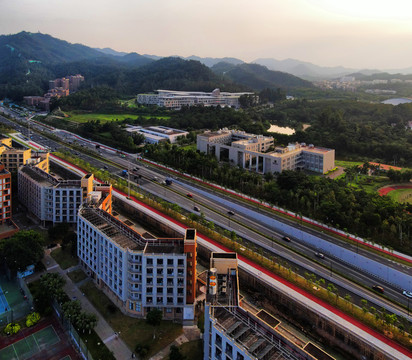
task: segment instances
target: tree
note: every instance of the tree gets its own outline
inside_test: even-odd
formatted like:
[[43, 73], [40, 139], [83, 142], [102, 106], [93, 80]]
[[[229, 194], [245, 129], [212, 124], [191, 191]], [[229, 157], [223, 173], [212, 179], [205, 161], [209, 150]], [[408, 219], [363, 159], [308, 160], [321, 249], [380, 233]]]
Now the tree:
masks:
[[44, 289], [44, 293], [46, 293], [50, 299], [55, 298], [56, 296], [62, 289], [65, 284], [65, 280], [64, 279], [60, 274], [56, 273], [45, 273], [41, 278], [40, 283], [43, 289]]
[[138, 343], [135, 348], [135, 352], [140, 358], [144, 359], [149, 352], [150, 348], [151, 347], [147, 344]]
[[169, 360], [184, 360], [185, 358], [181, 353], [179, 348], [177, 346], [173, 345], [170, 348]]
[[153, 326], [154, 330], [153, 335], [153, 339], [155, 339], [155, 333], [156, 327], [160, 325], [163, 315], [162, 311], [158, 309], [154, 309], [150, 311], [149, 311], [147, 315], [146, 316], [146, 321], [149, 325]]
[[0, 244], [0, 258], [4, 258], [7, 266], [13, 273], [19, 270], [25, 270], [30, 265], [36, 264], [43, 258], [44, 252], [43, 246], [44, 242], [43, 236], [39, 233], [32, 230], [27, 231], [21, 231], [12, 236], [11, 238], [3, 240]]
[[90, 335], [92, 329], [96, 326], [97, 322], [97, 318], [95, 314], [83, 312], [80, 312], [74, 319], [74, 324], [76, 328], [77, 328], [84, 333], [87, 329]]
[[30, 327], [36, 324], [40, 319], [40, 314], [36, 312], [32, 312], [34, 313], [29, 314], [26, 319], [26, 326], [29, 327]]
[[76, 301], [69, 301], [65, 302], [62, 306], [62, 310], [65, 317], [71, 320], [72, 323], [76, 326], [77, 326], [77, 320], [81, 312], [81, 307], [80, 303], [77, 299]]

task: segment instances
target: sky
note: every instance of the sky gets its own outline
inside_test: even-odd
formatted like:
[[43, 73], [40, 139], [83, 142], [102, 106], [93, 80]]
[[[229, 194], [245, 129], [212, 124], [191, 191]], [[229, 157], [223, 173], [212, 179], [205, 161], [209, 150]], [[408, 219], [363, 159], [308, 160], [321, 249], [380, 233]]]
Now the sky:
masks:
[[13, 0], [0, 0], [0, 34], [12, 34], [24, 31], [45, 33], [72, 43], [79, 43], [92, 47], [109, 47], [118, 51], [165, 56], [175, 55], [186, 56], [195, 55], [203, 57], [234, 57], [250, 62], [258, 58], [274, 58], [280, 60], [291, 58], [309, 62], [323, 66], [342, 66], [360, 69], [394, 69], [412, 66], [412, 0], [207, 0]]

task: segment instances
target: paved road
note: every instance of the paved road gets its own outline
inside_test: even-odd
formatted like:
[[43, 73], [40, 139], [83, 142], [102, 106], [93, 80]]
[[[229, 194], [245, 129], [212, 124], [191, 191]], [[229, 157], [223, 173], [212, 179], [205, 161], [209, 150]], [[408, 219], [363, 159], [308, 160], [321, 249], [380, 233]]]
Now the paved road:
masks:
[[[121, 360], [132, 359], [132, 352], [123, 341], [117, 336], [116, 336], [114, 331], [99, 312], [94, 307], [88, 299], [84, 296], [78, 288], [67, 275], [67, 270], [62, 270], [52, 257], [49, 255], [50, 251], [46, 251], [46, 254], [43, 260], [43, 262], [47, 269], [47, 272], [59, 273], [65, 279], [66, 283], [64, 287], [65, 292], [72, 298], [75, 296], [80, 302], [83, 310], [96, 315], [98, 320], [97, 325], [94, 329], [99, 336], [109, 349], [109, 350], [113, 352], [116, 359]], [[28, 282], [38, 279], [44, 272], [40, 273], [36, 273], [33, 277], [28, 278]]]

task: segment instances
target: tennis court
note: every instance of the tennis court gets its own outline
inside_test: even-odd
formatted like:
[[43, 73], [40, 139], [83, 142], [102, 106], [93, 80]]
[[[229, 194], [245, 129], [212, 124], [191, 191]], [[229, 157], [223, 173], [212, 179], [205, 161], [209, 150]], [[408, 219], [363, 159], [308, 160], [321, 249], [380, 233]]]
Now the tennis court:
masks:
[[0, 327], [4, 326], [8, 323], [25, 316], [31, 311], [32, 303], [31, 295], [23, 281], [21, 285], [17, 280], [9, 280], [4, 274], [0, 274]]
[[9, 310], [10, 308], [9, 304], [8, 303], [3, 290], [1, 286], [0, 287], [0, 314], [1, 314]]
[[60, 339], [52, 325], [51, 325], [35, 333], [30, 335], [19, 341], [13, 344], [8, 346], [0, 351], [0, 359], [15, 360], [24, 360], [32, 358], [36, 354], [43, 350], [53, 346], [60, 341]]

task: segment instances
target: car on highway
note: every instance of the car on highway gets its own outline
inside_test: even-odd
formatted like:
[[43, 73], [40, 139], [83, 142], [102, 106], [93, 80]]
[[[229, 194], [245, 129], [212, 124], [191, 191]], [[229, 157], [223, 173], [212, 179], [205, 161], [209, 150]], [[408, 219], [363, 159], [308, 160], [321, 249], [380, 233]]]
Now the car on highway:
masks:
[[405, 290], [401, 293], [404, 295], [409, 298], [412, 298], [412, 292], [410, 291]]
[[291, 242], [291, 241], [290, 237], [286, 236], [283, 236], [282, 239], [283, 240], [287, 242]]
[[315, 252], [315, 256], [316, 256], [321, 259], [324, 259], [325, 257], [325, 255], [323, 253], [319, 252]]
[[198, 212], [200, 212], [200, 208], [198, 206], [194, 206], [194, 208], [193, 209]]
[[186, 196], [190, 198], [193, 198], [193, 195], [191, 193], [187, 193]]
[[378, 285], [374, 285], [373, 284], [372, 289], [383, 294], [384, 292], [384, 288], [382, 286]]
[[231, 216], [235, 215], [235, 212], [231, 210], [230, 210], [226, 213]]
[[105, 165], [104, 168], [105, 169], [107, 170], [108, 168], [109, 167]]

